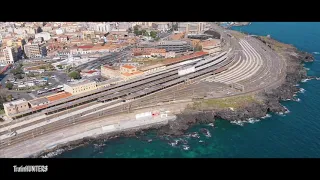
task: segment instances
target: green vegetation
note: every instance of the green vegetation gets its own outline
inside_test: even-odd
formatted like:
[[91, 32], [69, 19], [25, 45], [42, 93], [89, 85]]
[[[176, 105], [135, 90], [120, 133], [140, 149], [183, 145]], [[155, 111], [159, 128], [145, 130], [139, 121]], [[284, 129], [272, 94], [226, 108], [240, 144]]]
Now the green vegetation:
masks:
[[215, 99], [211, 99], [195, 102], [191, 108], [194, 109], [200, 110], [211, 109], [222, 109], [231, 108], [236, 109], [246, 105], [253, 102], [257, 103], [261, 103], [262, 102], [258, 100], [252, 95], [245, 95], [243, 96], [230, 97]]
[[237, 32], [233, 32], [230, 34], [236, 38], [241, 39], [239, 38], [244, 38], [246, 35], [242, 33]]
[[136, 25], [135, 27], [134, 25], [134, 34], [137, 36], [141, 35], [145, 36], [149, 36], [153, 38], [153, 39], [157, 38], [157, 33], [156, 31], [152, 31], [149, 33], [144, 29], [140, 29], [140, 26]]
[[70, 73], [69, 72], [68, 76], [74, 79], [81, 79], [80, 73], [78, 71], [74, 71]]
[[141, 27], [137, 25], [135, 26], [134, 27], [134, 34], [137, 36], [142, 35], [142, 32], [138, 29]]
[[[4, 109], [0, 109], [0, 114], [4, 114], [5, 113]], [[1, 119], [0, 118], [0, 120], [1, 120]]]
[[260, 39], [267, 45], [268, 45], [274, 50], [278, 52], [283, 52], [283, 50], [287, 49], [294, 48], [294, 47], [288, 44], [286, 44], [276, 41], [275, 40], [268, 37], [262, 36], [260, 36]]
[[60, 65], [57, 65], [58, 69], [63, 69], [62, 65], [58, 64]]
[[11, 101], [13, 98], [12, 94], [10, 94], [7, 96], [7, 100]]
[[3, 103], [7, 102], [7, 99], [6, 94], [8, 93], [4, 92], [6, 91], [0, 90], [0, 112], [2, 110], [3, 112]]
[[13, 84], [9, 82], [6, 84], [6, 89], [7, 87], [10, 91], [13, 87]]
[[29, 77], [35, 77], [35, 74], [31, 72], [26, 75]]
[[155, 31], [151, 31], [150, 34], [150, 35], [154, 40], [157, 36], [157, 32]]
[[23, 79], [23, 76], [21, 74], [17, 74], [16, 76], [15, 74], [15, 78], [19, 79]]

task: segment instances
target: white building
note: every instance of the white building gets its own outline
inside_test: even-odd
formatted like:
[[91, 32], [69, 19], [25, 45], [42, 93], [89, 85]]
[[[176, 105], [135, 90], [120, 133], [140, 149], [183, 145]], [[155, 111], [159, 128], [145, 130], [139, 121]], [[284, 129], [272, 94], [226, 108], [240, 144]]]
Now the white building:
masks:
[[41, 37], [45, 40], [43, 41], [47, 41], [51, 39], [50, 33], [46, 32], [43, 32], [35, 34], [35, 38], [37, 38]]
[[205, 27], [205, 23], [203, 22], [182, 22], [178, 24], [178, 31], [181, 32], [186, 32], [186, 34], [200, 34], [204, 31]]
[[6, 65], [9, 64], [13, 64], [16, 60], [17, 58], [16, 53], [13, 48], [9, 47], [5, 47], [7, 48], [4, 48], [1, 54], [3, 55], [0, 58], [0, 64]]
[[55, 31], [57, 35], [63, 34], [64, 33], [63, 29], [59, 29], [61, 28], [55, 30]]
[[111, 30], [110, 24], [108, 23], [104, 23], [106, 22], [102, 23], [99, 23], [94, 26], [94, 31], [105, 33], [112, 31]]
[[165, 31], [169, 30], [169, 25], [168, 24], [170, 23], [166, 22], [158, 22], [156, 23], [155, 23], [157, 27], [157, 30], [161, 31]]

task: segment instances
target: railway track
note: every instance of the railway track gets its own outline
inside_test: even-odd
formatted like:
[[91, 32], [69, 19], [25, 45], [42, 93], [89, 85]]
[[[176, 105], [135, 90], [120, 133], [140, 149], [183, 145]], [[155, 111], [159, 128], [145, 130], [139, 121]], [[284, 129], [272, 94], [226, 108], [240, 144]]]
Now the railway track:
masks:
[[[44, 133], [45, 132], [46, 134], [55, 130], [59, 129], [63, 127], [68, 127], [71, 125], [70, 121], [76, 123], [81, 122], [85, 122], [104, 116], [108, 116], [119, 113], [119, 112], [123, 112], [123, 109], [122, 109], [118, 107], [114, 107], [103, 111], [96, 112], [96, 113], [91, 111], [93, 110], [88, 110], [88, 112], [83, 113], [75, 115], [62, 119], [59, 120], [43, 126], [39, 129], [40, 128], [31, 130], [24, 132], [15, 136], [10, 137], [3, 140], [1, 146], [0, 144], [0, 148], [3, 148], [13, 144], [19, 143], [20, 142], [31, 137], [36, 137]], [[195, 78], [208, 73], [213, 73], [211, 72], [217, 68], [218, 67], [210, 67], [212, 68], [202, 70], [196, 74], [193, 75], [194, 77], [191, 75], [188, 77], [191, 78]], [[170, 85], [171, 86], [177, 85], [183, 81], [183, 78], [180, 78], [180, 81], [176, 81], [178, 82]], [[130, 102], [133, 107], [136, 105], [136, 102]], [[149, 92], [148, 94], [144, 94], [144, 97], [145, 96], [150, 94], [154, 92]], [[142, 104], [140, 103], [141, 104], [137, 104], [137, 108], [138, 107]], [[89, 114], [87, 113], [91, 113], [90, 115], [86, 115], [84, 114]], [[138, 97], [141, 98], [141, 95]], [[106, 106], [110, 106], [109, 104]]]

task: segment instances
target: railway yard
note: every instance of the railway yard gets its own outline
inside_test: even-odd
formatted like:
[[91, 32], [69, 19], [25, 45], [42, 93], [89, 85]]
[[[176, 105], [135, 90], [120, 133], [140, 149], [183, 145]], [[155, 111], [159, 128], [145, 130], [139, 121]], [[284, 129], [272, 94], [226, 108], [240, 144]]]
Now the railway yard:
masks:
[[[15, 115], [10, 123], [0, 125], [0, 157], [18, 157], [18, 149], [22, 150], [25, 146], [27, 140], [43, 144], [42, 148], [55, 142], [45, 141], [46, 137], [52, 137], [57, 133], [63, 131], [67, 135], [68, 129], [81, 126], [85, 127], [90, 123], [106, 121], [114, 122], [117, 116], [119, 122], [124, 114], [131, 114], [137, 111], [142, 111], [146, 108], [152, 108], [157, 111], [162, 111], [169, 110], [167, 106], [177, 106], [181, 102], [190, 102], [194, 99], [220, 98], [264, 91], [270, 88], [274, 88], [281, 85], [285, 77], [285, 71], [286, 65], [284, 60], [270, 48], [254, 37], [250, 36], [238, 36], [236, 32], [213, 26], [219, 32], [220, 32], [225, 43], [222, 51], [216, 54], [208, 54], [189, 62], [169, 64], [163, 69], [116, 84], [62, 99], [47, 105], [44, 109], [36, 111], [31, 110]], [[85, 68], [84, 64], [79, 68]], [[92, 66], [95, 66], [94, 61]], [[182, 69], [185, 69], [182, 74]]]

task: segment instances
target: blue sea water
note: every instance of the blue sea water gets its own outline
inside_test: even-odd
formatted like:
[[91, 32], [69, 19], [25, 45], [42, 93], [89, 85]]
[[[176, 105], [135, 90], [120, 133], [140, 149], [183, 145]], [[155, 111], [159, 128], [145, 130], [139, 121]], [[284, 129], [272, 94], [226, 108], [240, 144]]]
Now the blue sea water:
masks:
[[[281, 103], [291, 111], [283, 115], [273, 114], [269, 117], [253, 123], [247, 123], [242, 126], [230, 123], [219, 119], [213, 127], [206, 124], [192, 126], [186, 134], [180, 137], [158, 137], [155, 131], [149, 131], [145, 134], [137, 137], [123, 138], [118, 138], [113, 140], [109, 140], [98, 145], [92, 144], [62, 153], [55, 157], [62, 158], [170, 158], [209, 158], [234, 158], [247, 157], [251, 158], [292, 157], [320, 157], [320, 81], [316, 80], [311, 80], [300, 84], [301, 92], [297, 96], [301, 101], [288, 101]], [[309, 69], [308, 75], [320, 76], [320, 23], [302, 22], [266, 22], [262, 23], [258, 22], [248, 26], [238, 27], [234, 27], [233, 29], [258, 35], [271, 35], [271, 37], [285, 43], [292, 44], [301, 50], [314, 53], [315, 58], [315, 62], [306, 64], [305, 67]], [[199, 129], [204, 128], [209, 129], [210, 135], [203, 134]]]

